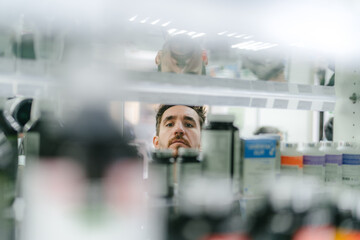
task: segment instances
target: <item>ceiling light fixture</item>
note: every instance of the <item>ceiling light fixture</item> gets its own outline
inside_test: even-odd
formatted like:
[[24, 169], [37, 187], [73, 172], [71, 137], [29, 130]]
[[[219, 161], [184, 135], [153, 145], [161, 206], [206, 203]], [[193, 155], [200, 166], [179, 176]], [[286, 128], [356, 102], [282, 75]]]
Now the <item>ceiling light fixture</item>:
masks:
[[225, 34], [226, 33], [228, 32], [226, 31], [224, 31], [217, 34], [220, 35], [220, 36]]
[[137, 17], [139, 15], [136, 15], [132, 17], [128, 20], [131, 22], [134, 21]]
[[150, 23], [153, 25], [157, 24], [160, 20], [161, 19], [158, 19], [152, 22]]
[[205, 35], [205, 33], [199, 33], [194, 35], [193, 34], [192, 38], [196, 38], [201, 37]]
[[140, 23], [146, 23], [149, 19], [149, 17], [146, 18], [140, 21]]
[[172, 22], [170, 21], [167, 22], [163, 24], [162, 23], [162, 27], [166, 27], [167, 26]]

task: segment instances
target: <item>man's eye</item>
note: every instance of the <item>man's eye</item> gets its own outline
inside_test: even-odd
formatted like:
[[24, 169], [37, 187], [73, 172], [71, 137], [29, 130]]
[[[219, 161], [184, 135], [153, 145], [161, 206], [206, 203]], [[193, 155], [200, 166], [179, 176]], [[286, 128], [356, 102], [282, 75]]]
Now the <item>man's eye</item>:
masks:
[[175, 125], [172, 123], [168, 123], [164, 126], [169, 127], [171, 127]]
[[186, 123], [185, 126], [191, 128], [194, 126], [190, 123]]

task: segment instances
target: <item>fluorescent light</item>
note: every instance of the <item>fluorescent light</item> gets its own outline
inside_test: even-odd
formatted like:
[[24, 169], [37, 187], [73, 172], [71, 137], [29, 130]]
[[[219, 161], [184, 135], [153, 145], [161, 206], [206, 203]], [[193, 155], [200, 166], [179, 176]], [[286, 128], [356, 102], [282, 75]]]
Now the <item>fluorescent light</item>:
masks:
[[227, 31], [223, 31], [223, 32], [218, 33], [218, 35], [222, 35], [226, 33], [227, 33]]
[[162, 23], [162, 27], [166, 27], [167, 26], [172, 22], [170, 21], [167, 22], [163, 24]]
[[236, 32], [229, 34], [226, 36], [230, 37], [234, 36], [236, 33]]
[[183, 34], [187, 32], [186, 30], [181, 30], [175, 33], [174, 34], [174, 35]]
[[252, 35], [248, 35], [242, 38], [246, 39], [249, 39], [253, 37]]
[[271, 48], [279, 45], [277, 44], [268, 44], [267, 46], [263, 46], [253, 49], [254, 51], [258, 51], [259, 50]]
[[140, 21], [140, 23], [146, 23], [147, 22], [149, 18], [148, 17]]
[[242, 42], [231, 46], [231, 48], [237, 48], [242, 49], [243, 47], [248, 45], [254, 43], [254, 41], [249, 41], [245, 42]]
[[196, 34], [193, 36], [191, 37], [194, 38], [201, 37], [205, 35], [205, 33], [200, 33]]
[[128, 20], [130, 21], [134, 21], [137, 17], [139, 15], [136, 15], [132, 17]]
[[167, 31], [169, 32], [167, 33], [171, 34], [175, 32], [176, 31], [178, 30], [175, 28], [173, 28]]
[[240, 38], [244, 36], [245, 36], [245, 34], [241, 34], [234, 37], [236, 38]]
[[152, 22], [150, 23], [153, 25], [157, 24], [160, 20], [161, 19], [158, 19]]
[[195, 34], [197, 32], [192, 32], [194, 31], [187, 33], [187, 35], [191, 36]]
[[255, 48], [258, 47], [262, 45], [264, 45], [264, 43], [262, 42], [255, 42], [251, 44], [246, 46], [244, 49], [251, 50], [257, 49]]

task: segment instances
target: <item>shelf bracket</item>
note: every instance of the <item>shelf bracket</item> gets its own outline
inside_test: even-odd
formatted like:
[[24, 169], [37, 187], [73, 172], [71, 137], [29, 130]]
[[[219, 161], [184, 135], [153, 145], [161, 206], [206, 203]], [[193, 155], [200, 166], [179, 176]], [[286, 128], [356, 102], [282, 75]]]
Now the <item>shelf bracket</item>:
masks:
[[357, 93], [353, 93], [349, 98], [353, 103], [354, 105], [358, 99], [357, 95], [355, 94]]

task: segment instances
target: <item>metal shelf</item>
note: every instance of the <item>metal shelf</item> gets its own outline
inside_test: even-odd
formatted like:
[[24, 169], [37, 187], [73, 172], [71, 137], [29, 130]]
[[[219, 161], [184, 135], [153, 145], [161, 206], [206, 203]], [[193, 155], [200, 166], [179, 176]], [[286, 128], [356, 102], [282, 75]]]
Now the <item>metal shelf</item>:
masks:
[[[118, 74], [120, 79], [115, 86], [106, 86], [105, 89], [112, 91], [103, 91], [108, 93], [104, 98], [116, 99], [124, 101], [136, 101], [154, 103], [181, 104], [194, 105], [220, 105], [265, 108], [287, 109], [321, 111], [334, 111], [336, 99], [334, 87], [319, 86], [265, 81], [252, 81], [236, 79], [216, 78], [205, 76], [151, 72], [141, 72], [127, 71]], [[0, 97], [8, 97], [17, 94], [29, 97], [37, 97], [46, 98], [54, 94], [50, 91], [58, 91], [54, 83], [60, 84], [55, 79], [43, 77], [32, 77], [24, 75], [2, 75], [0, 78]]]
[[227, 105], [247, 107], [289, 109], [320, 111], [334, 111], [336, 99], [334, 87], [305, 85], [301, 84], [285, 83], [265, 81], [251, 81], [235, 79], [214, 78], [206, 76], [188, 75], [180, 75], [168, 73], [146, 72], [125, 72], [125, 83], [122, 91], [124, 99], [134, 101], [175, 104], [183, 104], [200, 105], [204, 104], [213, 105]]

